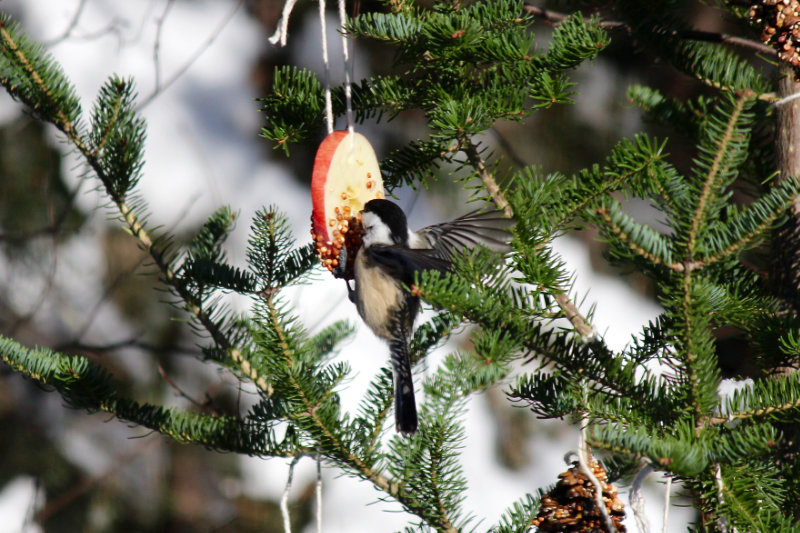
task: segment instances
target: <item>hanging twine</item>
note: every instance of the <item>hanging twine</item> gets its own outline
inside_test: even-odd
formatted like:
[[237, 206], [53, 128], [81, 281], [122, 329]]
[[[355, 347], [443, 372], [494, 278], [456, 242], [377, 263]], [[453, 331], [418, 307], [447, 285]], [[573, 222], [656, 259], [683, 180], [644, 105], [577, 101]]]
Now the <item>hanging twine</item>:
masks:
[[636, 523], [640, 533], [649, 533], [649, 524], [646, 516], [645, 501], [642, 491], [642, 485], [645, 478], [654, 470], [652, 464], [647, 464], [639, 470], [635, 477], [630, 490], [629, 497], [630, 507], [633, 512]]
[[[342, 35], [342, 49], [345, 81], [344, 86], [346, 109], [347, 130], [351, 135], [351, 147], [354, 140], [354, 129], [352, 105], [351, 73], [351, 62], [349, 54], [348, 41], [344, 30], [346, 23], [346, 17], [345, 0], [338, 0], [339, 27]], [[325, 13], [326, 5], [325, 0], [318, 0], [321, 37], [321, 52], [324, 69], [324, 90], [326, 123], [328, 135], [334, 131], [334, 118], [333, 113], [330, 80], [330, 69], [327, 42]], [[275, 32], [269, 39], [270, 43], [274, 45], [286, 46], [288, 35], [288, 25], [291, 13], [298, 0], [286, 0]]]
[[281, 16], [278, 23], [275, 33], [269, 38], [269, 42], [274, 45], [278, 44], [282, 47], [286, 46], [288, 35], [288, 25], [291, 12], [298, 0], [287, 0], [284, 5]]
[[662, 533], [668, 533], [668, 523], [671, 491], [672, 477], [668, 476], [666, 480], [665, 490], [664, 505], [664, 509], [662, 521]]
[[330, 82], [330, 70], [329, 65], [326, 32], [325, 7], [325, 0], [319, 0], [319, 10], [321, 33], [322, 56], [325, 76], [324, 83], [325, 112], [327, 129], [328, 135], [334, 131], [334, 120], [332, 108], [332, 104]]
[[[581, 423], [579, 437], [579, 441], [577, 453], [581, 472], [588, 478], [594, 487], [594, 495], [597, 506], [600, 512], [608, 532], [613, 533], [617, 531], [608, 512], [606, 505], [603, 499], [603, 487], [591, 468], [591, 457], [588, 449], [587, 436], [587, 430], [589, 421], [587, 412], [581, 412]], [[584, 385], [584, 398], [586, 394], [586, 390]]]
[[284, 533], [291, 533], [291, 524], [289, 508], [288, 509], [289, 494], [291, 489], [293, 478], [294, 470], [302, 455], [297, 455], [292, 460], [289, 466], [289, 470], [287, 480], [282, 498], [281, 497], [280, 506], [281, 514], [283, 519]]
[[[289, 508], [289, 496], [293, 481], [294, 471], [296, 466], [304, 454], [295, 455], [289, 465], [289, 470], [285, 487], [280, 503], [280, 509], [283, 521], [284, 533], [291, 533], [291, 518]], [[316, 471], [317, 477], [315, 485], [316, 507], [316, 525], [317, 533], [322, 533], [322, 506], [323, 500], [322, 485], [321, 454], [314, 455], [316, 462]]]
[[352, 97], [351, 78], [350, 74], [351, 64], [348, 47], [348, 40], [344, 30], [346, 22], [345, 0], [338, 0], [339, 22], [339, 26], [342, 38], [342, 51], [344, 63], [344, 71], [345, 83], [344, 88], [345, 94], [347, 127], [351, 137], [351, 148], [354, 141], [354, 131], [352, 107]]
[[315, 490], [316, 496], [317, 515], [316, 517], [317, 533], [322, 533], [322, 505], [323, 501], [321, 459], [321, 454], [317, 454], [316, 458], [317, 478]]

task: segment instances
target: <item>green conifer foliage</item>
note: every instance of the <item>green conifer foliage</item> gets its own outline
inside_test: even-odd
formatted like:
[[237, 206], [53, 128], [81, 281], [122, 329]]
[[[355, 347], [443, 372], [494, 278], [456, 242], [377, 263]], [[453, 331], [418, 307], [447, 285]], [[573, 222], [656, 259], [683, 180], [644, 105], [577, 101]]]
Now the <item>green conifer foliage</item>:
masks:
[[[588, 443], [607, 463], [613, 481], [645, 465], [680, 480], [699, 512], [695, 530], [789, 531], [800, 512], [797, 445], [785, 436], [800, 419], [800, 318], [778, 295], [768, 276], [743, 258], [757, 256], [799, 193], [796, 176], [775, 177], [773, 82], [766, 64], [694, 28], [683, 18], [690, 1], [570, 2], [570, 15], [550, 13], [517, 0], [416, 2], [387, 0], [383, 9], [367, 10], [347, 22], [348, 37], [392, 46], [396, 55], [392, 72], [357, 81], [353, 88], [354, 115], [357, 122], [415, 112], [425, 116], [429, 134], [396, 149], [381, 164], [390, 188], [442, 179], [441, 166], [455, 164], [461, 171], [453, 186], [470, 188], [475, 199], [490, 199], [517, 221], [511, 259], [502, 265], [485, 252], [462, 258], [453, 274], [425, 273], [415, 288], [441, 313], [417, 328], [410, 350], [415, 363], [464, 322], [478, 325], [471, 349], [452, 354], [424, 380], [419, 432], [411, 438], [390, 434], [391, 375], [388, 369], [376, 376], [354, 414], [340, 409], [338, 393], [351, 368], [333, 356], [354, 325], [339, 321], [312, 335], [286, 300], [284, 289], [305, 280], [316, 264], [312, 244], [294, 241], [283, 215], [274, 207], [263, 208], [252, 222], [246, 265], [231, 265], [221, 247], [233, 224], [232, 210], [220, 207], [185, 247], [147, 225], [147, 207], [134, 189], [142, 171], [145, 124], [136, 111], [133, 81], [112, 77], [102, 88], [89, 118], [84, 116], [67, 74], [5, 14], [0, 19], [0, 83], [40, 119], [55, 126], [88, 164], [120, 222], [152, 259], [166, 288], [205, 341], [204, 358], [257, 386], [259, 400], [245, 416], [200, 415], [125, 398], [107, 370], [81, 357], [0, 339], [0, 358], [7, 366], [61, 395], [72, 408], [107, 412], [187, 443], [267, 458], [318, 454], [329, 465], [375, 486], [386, 497], [396, 500], [426, 529], [449, 532], [490, 528], [462, 505], [467, 487], [459, 452], [468, 438], [461, 414], [468, 396], [495, 386], [540, 417], [588, 421]], [[656, 87], [630, 86], [628, 96], [646, 117], [697, 148], [687, 169], [671, 160], [668, 141], [642, 133], [618, 140], [604, 160], [571, 175], [543, 172], [534, 166], [505, 171], [481, 143], [481, 135], [501, 121], [523, 121], [540, 110], [573, 102], [572, 70], [599, 56], [614, 38], [636, 43], [640, 52], [706, 87], [702, 95], [679, 100]], [[647, 276], [664, 311], [620, 351], [612, 350], [592, 327], [592, 314], [574, 303], [571, 272], [551, 247], [555, 236], [587, 227], [596, 228], [611, 261]], [[317, 137], [323, 124], [323, 86], [312, 72], [286, 65], [275, 70], [273, 90], [261, 100], [266, 121], [262, 137], [291, 155], [291, 145]], [[757, 370], [750, 385], [725, 398], [718, 393], [722, 376], [717, 331], [726, 325], [738, 328]], [[531, 489], [501, 517], [495, 531], [528, 531], [547, 488]], [[644, 223], [625, 211], [629, 198], [647, 199], [658, 211], [662, 227]], [[220, 304], [225, 291], [251, 295], [252, 311], [240, 317]], [[549, 43], [536, 40], [534, 23], [540, 16], [556, 23]], [[747, 13], [738, 2], [714, 2], [720, 13], [743, 20]], [[334, 114], [345, 113], [344, 89], [333, 92]], [[733, 201], [734, 190], [749, 190], [747, 201]]]

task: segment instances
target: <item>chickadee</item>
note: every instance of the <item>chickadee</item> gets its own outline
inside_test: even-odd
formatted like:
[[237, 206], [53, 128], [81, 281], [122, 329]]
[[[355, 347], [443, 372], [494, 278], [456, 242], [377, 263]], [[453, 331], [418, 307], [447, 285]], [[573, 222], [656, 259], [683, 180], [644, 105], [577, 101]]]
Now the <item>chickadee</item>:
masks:
[[480, 245], [499, 253], [508, 252], [512, 222], [497, 211], [483, 213], [473, 212], [451, 221], [426, 227], [415, 233], [408, 228], [406, 216], [399, 206], [385, 199], [374, 199], [367, 203], [361, 213], [362, 245], [357, 254], [354, 265], [355, 290], [350, 290], [350, 296], [363, 320], [377, 336], [389, 343], [394, 380], [396, 431], [410, 435], [417, 430], [417, 416], [408, 343], [420, 305], [419, 299], [404, 288], [413, 285], [416, 273], [428, 270], [444, 272], [451, 270], [453, 255]]

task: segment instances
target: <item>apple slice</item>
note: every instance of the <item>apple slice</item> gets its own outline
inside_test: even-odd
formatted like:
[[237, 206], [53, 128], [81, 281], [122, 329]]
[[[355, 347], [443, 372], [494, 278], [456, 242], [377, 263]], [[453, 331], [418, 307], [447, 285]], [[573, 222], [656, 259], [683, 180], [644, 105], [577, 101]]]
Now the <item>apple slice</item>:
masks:
[[353, 279], [353, 264], [357, 250], [361, 243], [360, 212], [369, 200], [384, 197], [384, 188], [379, 166], [374, 150], [364, 135], [355, 132], [351, 138], [348, 131], [334, 131], [323, 140], [316, 153], [311, 182], [312, 204], [312, 234], [318, 254], [324, 266], [332, 272], [336, 278]]

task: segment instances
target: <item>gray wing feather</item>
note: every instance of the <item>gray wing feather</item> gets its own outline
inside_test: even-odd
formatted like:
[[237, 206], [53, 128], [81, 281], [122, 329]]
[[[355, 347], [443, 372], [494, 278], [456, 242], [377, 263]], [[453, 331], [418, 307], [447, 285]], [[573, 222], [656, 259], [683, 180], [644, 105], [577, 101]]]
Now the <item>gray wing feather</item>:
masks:
[[510, 249], [509, 242], [511, 238], [511, 230], [515, 224], [514, 220], [505, 217], [501, 211], [497, 210], [484, 212], [474, 211], [448, 222], [432, 225], [424, 228], [416, 233], [425, 240], [429, 247], [435, 250], [444, 257], [450, 257], [457, 253], [474, 248], [480, 245], [500, 254], [507, 253]]
[[363, 249], [363, 253], [374, 263], [378, 265], [392, 277], [399, 280], [408, 285], [413, 284], [415, 274], [430, 270], [445, 272], [450, 269], [450, 262], [446, 260], [435, 250], [425, 249], [412, 249], [394, 245], [373, 245]]

